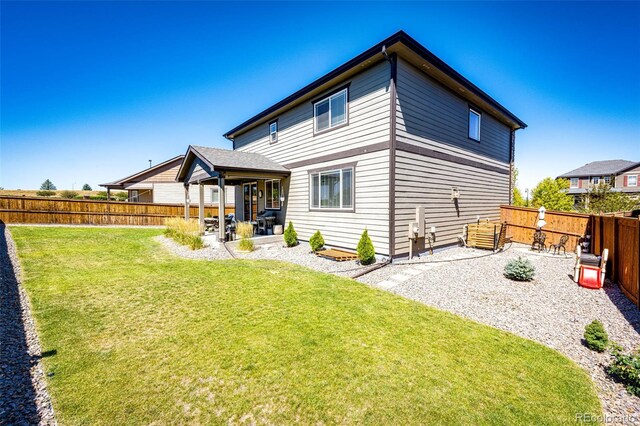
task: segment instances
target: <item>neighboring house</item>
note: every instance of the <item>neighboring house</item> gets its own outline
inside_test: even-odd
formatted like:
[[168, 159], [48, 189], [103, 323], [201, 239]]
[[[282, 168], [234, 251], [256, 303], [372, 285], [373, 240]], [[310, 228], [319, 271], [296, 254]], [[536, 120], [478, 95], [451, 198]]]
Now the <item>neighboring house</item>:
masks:
[[[112, 190], [126, 190], [128, 194], [128, 202], [178, 204], [184, 204], [185, 200], [184, 184], [176, 182], [176, 176], [184, 157], [180, 155], [122, 179], [109, 183], [99, 185], [108, 189], [108, 193]], [[212, 186], [204, 195], [205, 204], [218, 204], [218, 186]], [[189, 194], [192, 199], [197, 200], [199, 196], [197, 188], [192, 187]], [[233, 189], [227, 195], [227, 204], [233, 204], [234, 200]]]
[[[455, 244], [465, 225], [480, 218], [499, 219], [499, 206], [510, 202], [515, 131], [527, 126], [521, 120], [402, 31], [384, 40], [346, 63], [229, 131], [224, 136], [233, 142], [233, 151], [189, 146], [177, 179], [188, 184], [216, 184], [237, 186], [236, 217], [250, 221], [257, 210], [273, 210], [282, 224], [292, 221], [300, 239], [307, 241], [316, 230], [321, 230], [327, 245], [355, 249], [363, 230], [367, 228], [378, 254], [396, 256], [409, 252], [409, 224], [416, 220], [416, 207], [424, 206], [427, 227], [436, 226], [434, 246]], [[426, 243], [422, 238], [414, 248], [423, 249]]]
[[590, 189], [602, 182], [609, 184], [614, 191], [618, 191], [626, 193], [630, 195], [640, 195], [640, 162], [624, 160], [607, 160], [592, 162], [576, 169], [558, 176], [558, 178], [563, 178], [570, 181], [570, 187], [568, 193], [574, 196], [577, 200], [581, 194], [585, 193]]

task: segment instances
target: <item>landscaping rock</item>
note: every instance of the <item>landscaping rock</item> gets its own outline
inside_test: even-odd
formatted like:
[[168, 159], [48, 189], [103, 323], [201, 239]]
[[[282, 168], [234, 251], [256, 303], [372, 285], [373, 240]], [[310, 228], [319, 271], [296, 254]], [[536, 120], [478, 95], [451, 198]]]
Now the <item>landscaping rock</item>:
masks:
[[47, 390], [47, 385], [41, 360], [42, 354], [34, 322], [30, 314], [30, 303], [20, 281], [21, 275], [15, 245], [7, 228], [0, 222], [0, 424], [15, 425], [55, 425], [56, 421], [50, 397]]
[[[609, 378], [603, 368], [612, 361], [608, 352], [600, 353], [589, 350], [582, 342], [585, 326], [596, 318], [603, 323], [610, 339], [629, 351], [640, 348], [640, 310], [630, 302], [616, 285], [608, 283], [600, 290], [591, 290], [580, 287], [570, 279], [576, 259], [572, 256], [555, 256], [530, 252], [526, 246], [514, 245], [508, 250], [495, 254], [487, 251], [458, 247], [408, 261], [398, 262], [359, 278], [363, 282], [388, 289], [392, 292], [519, 335], [542, 343], [563, 353], [585, 369], [595, 382], [607, 424], [640, 424], [640, 399], [627, 393], [622, 386]], [[529, 259], [536, 269], [535, 279], [530, 282], [515, 282], [504, 277], [504, 268], [507, 262], [520, 256]], [[389, 287], [390, 279], [400, 274], [406, 278]], [[414, 276], [406, 272], [419, 269], [422, 273]]]

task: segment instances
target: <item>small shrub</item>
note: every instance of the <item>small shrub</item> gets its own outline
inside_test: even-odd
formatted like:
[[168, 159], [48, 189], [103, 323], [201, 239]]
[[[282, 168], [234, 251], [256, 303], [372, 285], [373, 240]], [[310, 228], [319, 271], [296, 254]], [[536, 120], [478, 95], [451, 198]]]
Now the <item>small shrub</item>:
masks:
[[604, 352], [608, 344], [608, 335], [602, 323], [598, 320], [594, 320], [589, 324], [585, 328], [584, 337], [586, 345], [590, 349], [599, 352]]
[[77, 197], [79, 194], [78, 192], [74, 191], [66, 190], [60, 191], [60, 194], [59, 194], [61, 198], [69, 199], [73, 199]]
[[185, 220], [176, 216], [175, 218], [169, 218], [165, 220], [165, 224], [167, 227], [164, 232], [165, 236], [173, 239], [180, 244], [187, 246], [194, 250], [204, 247], [204, 243], [200, 235], [201, 233], [201, 229], [197, 220]]
[[239, 243], [237, 248], [241, 251], [250, 252], [254, 250], [254, 241], [248, 238], [242, 238]]
[[529, 260], [518, 257], [518, 259], [511, 260], [505, 267], [504, 274], [509, 279], [516, 281], [529, 281], [533, 280], [535, 273], [535, 269]]
[[294, 229], [292, 222], [290, 221], [288, 226], [287, 227], [284, 232], [284, 240], [287, 246], [288, 247], [292, 247], [298, 244], [297, 236], [297, 232]]
[[634, 354], [626, 354], [622, 353], [622, 349], [616, 345], [612, 350], [612, 354], [614, 358], [613, 362], [606, 369], [607, 373], [613, 377], [616, 381], [625, 385], [625, 387], [630, 394], [640, 397], [640, 351], [638, 351]]
[[56, 195], [56, 191], [48, 190], [40, 190], [35, 193], [39, 196], [46, 197], [54, 196]]
[[368, 235], [368, 231], [366, 228], [362, 234], [362, 235], [357, 247], [357, 251], [360, 261], [361, 265], [369, 265], [375, 262], [375, 250], [371, 240]]
[[323, 238], [319, 230], [310, 238], [309, 243], [313, 251], [316, 252], [323, 248], [325, 243]]

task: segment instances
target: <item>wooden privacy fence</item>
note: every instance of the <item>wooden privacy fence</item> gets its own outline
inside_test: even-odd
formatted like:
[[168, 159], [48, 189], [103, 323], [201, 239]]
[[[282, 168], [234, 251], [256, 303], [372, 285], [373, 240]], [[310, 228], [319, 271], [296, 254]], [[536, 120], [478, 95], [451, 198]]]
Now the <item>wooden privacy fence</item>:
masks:
[[[567, 212], [547, 211], [544, 219], [547, 223], [544, 227], [543, 231], [547, 236], [546, 245], [558, 243], [560, 239], [563, 235], [568, 235], [569, 239], [566, 245], [573, 252], [579, 241], [587, 232], [590, 222], [590, 215]], [[513, 241], [528, 244], [532, 243], [533, 237], [538, 219], [538, 210], [533, 208], [529, 208], [510, 206], [501, 206], [501, 221], [508, 223], [508, 229], [507, 234], [511, 236]]]
[[[6, 223], [61, 224], [118, 225], [163, 225], [166, 218], [184, 215], [184, 205], [174, 204], [130, 203], [111, 201], [52, 199], [54, 198], [8, 197], [2, 196], [0, 200], [0, 220]], [[205, 206], [205, 215], [218, 216], [218, 206]], [[198, 205], [191, 204], [190, 209], [190, 217], [198, 217]], [[234, 206], [225, 206], [225, 214], [234, 213]]]
[[[627, 297], [640, 308], [640, 220], [636, 218], [606, 215], [590, 215], [565, 212], [547, 211], [545, 215], [546, 224], [542, 231], [547, 235], [547, 245], [556, 243], [562, 235], [569, 235], [569, 240], [566, 246], [569, 251], [574, 251], [581, 237], [591, 235], [591, 245], [590, 250], [599, 256], [604, 248], [609, 249], [609, 259], [607, 263], [607, 276], [614, 282], [618, 283]], [[512, 241], [531, 244], [538, 217], [537, 209], [510, 206], [501, 206], [501, 221], [508, 223], [508, 235], [512, 236]]]
[[594, 253], [599, 254], [605, 248], [609, 249], [609, 259], [607, 263], [607, 276], [613, 281], [618, 283], [627, 297], [640, 307], [640, 219], [623, 217], [599, 216], [593, 215], [591, 219], [591, 242]]

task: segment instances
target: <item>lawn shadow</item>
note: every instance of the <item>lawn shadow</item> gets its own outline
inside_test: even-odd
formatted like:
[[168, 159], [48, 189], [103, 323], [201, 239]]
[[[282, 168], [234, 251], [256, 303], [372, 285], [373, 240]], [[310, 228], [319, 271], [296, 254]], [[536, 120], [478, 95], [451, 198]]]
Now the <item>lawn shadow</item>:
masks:
[[28, 350], [27, 335], [21, 309], [21, 301], [17, 278], [10, 258], [5, 231], [6, 225], [0, 220], [0, 364], [2, 371], [0, 378], [0, 413], [2, 413], [2, 424], [38, 424], [41, 420], [36, 401], [37, 395], [32, 382], [30, 371], [33, 365], [38, 362], [39, 357], [30, 355]]

